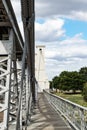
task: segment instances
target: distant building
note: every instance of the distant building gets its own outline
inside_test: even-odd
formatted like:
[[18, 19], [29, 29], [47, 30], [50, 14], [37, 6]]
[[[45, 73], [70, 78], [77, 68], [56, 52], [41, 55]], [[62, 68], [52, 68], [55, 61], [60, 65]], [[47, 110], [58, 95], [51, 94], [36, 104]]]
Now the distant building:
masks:
[[49, 84], [45, 70], [45, 57], [44, 59], [45, 53], [45, 46], [41, 45], [37, 45], [39, 46], [36, 46], [35, 62], [35, 75], [37, 82], [38, 80], [38, 85], [36, 86], [38, 86], [37, 90], [39, 91], [37, 92], [43, 92], [43, 89], [49, 89]]

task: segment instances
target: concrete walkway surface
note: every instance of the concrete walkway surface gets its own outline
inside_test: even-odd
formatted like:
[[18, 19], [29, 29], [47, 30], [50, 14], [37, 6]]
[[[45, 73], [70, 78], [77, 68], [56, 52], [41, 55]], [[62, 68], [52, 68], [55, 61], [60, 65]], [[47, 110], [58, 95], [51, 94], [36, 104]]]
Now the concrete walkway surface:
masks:
[[61, 116], [53, 109], [46, 99], [43, 94], [39, 94], [38, 100], [37, 103], [36, 109], [34, 110], [35, 114], [32, 116], [30, 125], [29, 125], [27, 130], [72, 130], [68, 123], [65, 123], [65, 122]]

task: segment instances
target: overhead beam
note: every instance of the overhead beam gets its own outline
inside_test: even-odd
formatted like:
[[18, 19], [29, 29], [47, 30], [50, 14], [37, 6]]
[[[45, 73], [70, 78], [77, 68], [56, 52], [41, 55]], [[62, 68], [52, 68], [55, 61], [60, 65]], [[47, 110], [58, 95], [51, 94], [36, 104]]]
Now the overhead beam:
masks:
[[2, 26], [7, 27], [11, 27], [11, 24], [8, 22], [0, 22], [0, 27], [4, 27]]
[[10, 0], [2, 0], [2, 2], [4, 6], [10, 21], [12, 25], [12, 27], [18, 40], [21, 47], [23, 50], [24, 43], [19, 29], [16, 18], [14, 11], [11, 4]]

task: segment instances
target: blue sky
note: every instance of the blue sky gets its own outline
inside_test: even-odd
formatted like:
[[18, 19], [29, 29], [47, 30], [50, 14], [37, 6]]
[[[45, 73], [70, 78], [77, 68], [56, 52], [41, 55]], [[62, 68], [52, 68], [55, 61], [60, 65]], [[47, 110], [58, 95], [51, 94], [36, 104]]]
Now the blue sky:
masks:
[[[59, 75], [61, 72], [65, 70], [70, 71], [77, 71], [82, 67], [87, 66], [87, 1], [85, 0], [36, 0], [35, 3], [35, 14], [36, 18], [35, 25], [35, 44], [38, 45], [44, 45], [46, 46], [45, 53], [45, 64], [46, 72], [48, 76], [48, 79], [51, 80], [55, 75]], [[21, 15], [20, 1], [18, 0], [11, 0], [13, 4], [14, 9], [16, 14], [20, 29], [23, 35], [23, 28], [22, 24]]]
[[[86, 21], [82, 21], [78, 20], [70, 19], [65, 18], [64, 21], [65, 21], [64, 24], [63, 28], [66, 30], [66, 36], [72, 37], [77, 34], [82, 33], [83, 34], [83, 38], [86, 39], [87, 39], [87, 27], [86, 29], [87, 25], [87, 22]], [[42, 24], [46, 21], [44, 19], [40, 18], [36, 18], [36, 22], [40, 23], [41, 24]]]
[[42, 24], [46, 21], [44, 19], [40, 18], [36, 18], [36, 22], [40, 23], [41, 24]]
[[83, 38], [86, 39], [87, 39], [87, 27], [86, 29], [87, 25], [87, 22], [86, 21], [82, 21], [69, 19], [65, 19], [65, 23], [64, 26], [63, 26], [66, 31], [66, 35], [70, 37], [72, 37], [77, 34], [82, 33], [83, 34]]

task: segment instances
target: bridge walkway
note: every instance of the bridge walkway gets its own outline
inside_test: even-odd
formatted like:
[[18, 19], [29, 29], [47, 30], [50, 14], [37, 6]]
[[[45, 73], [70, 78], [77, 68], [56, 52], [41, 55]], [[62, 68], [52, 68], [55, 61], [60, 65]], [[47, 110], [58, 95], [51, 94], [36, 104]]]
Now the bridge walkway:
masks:
[[36, 108], [34, 111], [36, 113], [32, 116], [31, 121], [31, 122], [27, 130], [72, 130], [68, 123], [66, 123], [62, 117], [56, 112], [48, 102], [44, 96], [43, 94], [39, 94]]

